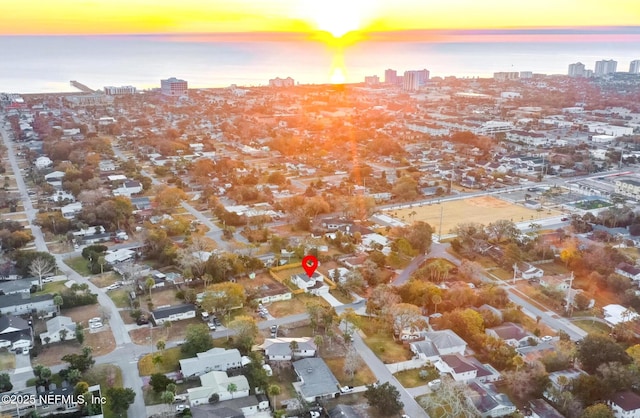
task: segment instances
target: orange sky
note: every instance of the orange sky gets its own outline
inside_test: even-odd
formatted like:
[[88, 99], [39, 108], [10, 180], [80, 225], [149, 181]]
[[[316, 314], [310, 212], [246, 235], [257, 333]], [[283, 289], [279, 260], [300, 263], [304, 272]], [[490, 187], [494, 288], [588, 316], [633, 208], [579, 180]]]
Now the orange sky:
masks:
[[526, 2], [514, 0], [332, 0], [184, 0], [177, 1], [152, 0], [0, 0], [0, 34], [87, 34], [257, 32], [263, 31], [300, 32], [328, 31], [338, 36], [353, 30], [372, 31], [392, 31], [418, 29], [455, 29], [594, 26], [640, 26], [640, 7], [636, 0], [539, 0]]

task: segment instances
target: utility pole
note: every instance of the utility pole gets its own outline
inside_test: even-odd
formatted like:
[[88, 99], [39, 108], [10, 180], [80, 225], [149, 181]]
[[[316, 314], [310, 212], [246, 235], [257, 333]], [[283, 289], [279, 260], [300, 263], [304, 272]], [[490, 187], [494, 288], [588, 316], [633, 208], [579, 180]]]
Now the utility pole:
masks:
[[440, 219], [438, 237], [438, 242], [441, 242], [442, 229], [443, 215], [443, 207], [441, 203], [441, 208]]
[[572, 289], [572, 285], [574, 278], [574, 273], [572, 270], [569, 282], [569, 287], [566, 300], [567, 300], [567, 305], [568, 303], [567, 310], [568, 316], [571, 317], [573, 312], [573, 299], [571, 296]]

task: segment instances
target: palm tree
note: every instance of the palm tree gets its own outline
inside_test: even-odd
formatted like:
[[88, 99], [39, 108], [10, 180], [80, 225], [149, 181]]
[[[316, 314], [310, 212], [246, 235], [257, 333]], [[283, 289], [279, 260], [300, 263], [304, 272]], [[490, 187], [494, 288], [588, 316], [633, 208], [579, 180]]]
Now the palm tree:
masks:
[[229, 383], [229, 384], [227, 387], [227, 391], [231, 394], [232, 398], [233, 400], [234, 398], [234, 394], [237, 390], [237, 385], [233, 383]]
[[319, 351], [321, 346], [324, 344], [324, 337], [321, 335], [319, 334], [314, 337], [314, 342]]
[[276, 398], [281, 392], [281, 388], [277, 385], [273, 384], [275, 385], [270, 385], [268, 388], [268, 394], [273, 397], [273, 407], [275, 411], [277, 408], [277, 402]]
[[53, 299], [53, 302], [56, 307], [58, 315], [60, 312], [61, 307], [64, 303], [64, 301], [61, 295], [55, 295]]
[[166, 332], [166, 336], [168, 337], [170, 329], [172, 326], [172, 321], [165, 321], [163, 324], [163, 326]]
[[148, 277], [145, 281], [145, 285], [147, 288], [149, 292], [149, 299], [151, 302], [151, 290], [154, 285], [155, 285], [155, 281], [152, 277]]
[[438, 304], [442, 303], [442, 298], [441, 296], [436, 294], [432, 296], [432, 302], [434, 305], [434, 312], [438, 313], [437, 312], [437, 308]]
[[166, 345], [165, 341], [161, 340], [159, 340], [156, 344], [156, 349], [157, 347], [158, 351], [163, 351], [165, 349]]
[[293, 362], [295, 359], [295, 355], [299, 349], [299, 345], [297, 341], [296, 340], [292, 340], [289, 345], [289, 347], [291, 351], [291, 358]]

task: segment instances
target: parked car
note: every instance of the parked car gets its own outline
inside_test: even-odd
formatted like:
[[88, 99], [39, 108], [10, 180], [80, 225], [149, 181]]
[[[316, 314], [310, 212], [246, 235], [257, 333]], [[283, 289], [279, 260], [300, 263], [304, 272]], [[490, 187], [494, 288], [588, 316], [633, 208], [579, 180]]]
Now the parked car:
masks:
[[113, 284], [108, 286], [107, 289], [108, 290], [113, 290], [117, 289], [121, 287], [122, 286], [116, 283]]
[[103, 327], [103, 323], [101, 322], [92, 322], [94, 323], [90, 323], [90, 329], [98, 329]]
[[176, 406], [176, 410], [177, 412], [181, 412], [188, 408], [188, 405], [182, 404]]
[[221, 322], [219, 320], [216, 316], [212, 316], [211, 321], [217, 326], [221, 326]]
[[94, 317], [88, 320], [89, 324], [100, 322], [102, 322], [102, 319], [99, 317]]
[[175, 395], [174, 398], [174, 402], [185, 402], [187, 401], [187, 397], [184, 395]]
[[348, 393], [353, 391], [353, 387], [351, 386], [344, 386], [340, 387], [340, 392], [343, 393]]
[[547, 335], [541, 338], [541, 341], [547, 342], [552, 340], [552, 337]]
[[136, 320], [136, 324], [139, 325], [145, 325], [149, 323], [149, 321], [147, 317], [141, 316]]
[[50, 277], [46, 277], [41, 279], [42, 283], [48, 283], [53, 282], [53, 279]]
[[438, 389], [441, 385], [442, 383], [440, 379], [436, 379], [431, 381], [427, 384], [430, 389]]
[[215, 331], [217, 327], [216, 326], [214, 323], [210, 322], [208, 323], [207, 324], [210, 330]]

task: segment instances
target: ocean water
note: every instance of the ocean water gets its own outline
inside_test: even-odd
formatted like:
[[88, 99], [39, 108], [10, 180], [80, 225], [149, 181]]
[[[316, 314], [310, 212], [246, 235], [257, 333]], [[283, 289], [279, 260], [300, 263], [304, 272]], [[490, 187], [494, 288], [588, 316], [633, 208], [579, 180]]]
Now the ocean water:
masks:
[[228, 40], [172, 36], [36, 36], [20, 37], [0, 36], [0, 92], [29, 93], [75, 91], [69, 84], [69, 80], [76, 80], [96, 89], [109, 85], [133, 85], [140, 89], [159, 87], [161, 79], [174, 76], [188, 81], [190, 87], [224, 87], [234, 84], [248, 86], [266, 85], [270, 78], [290, 76], [300, 83], [328, 83], [336, 66], [343, 66], [347, 82], [362, 82], [367, 75], [378, 75], [382, 82], [386, 68], [396, 69], [400, 75], [406, 70], [429, 69], [432, 76], [487, 77], [496, 71], [530, 71], [549, 74], [565, 74], [570, 63], [581, 61], [592, 69], [597, 59], [617, 59], [619, 71], [627, 71], [631, 60], [640, 58], [640, 45], [635, 37], [601, 41], [551, 41], [547, 39], [542, 41], [474, 38], [454, 39], [447, 41], [364, 41], [336, 51], [317, 41], [240, 39]]

